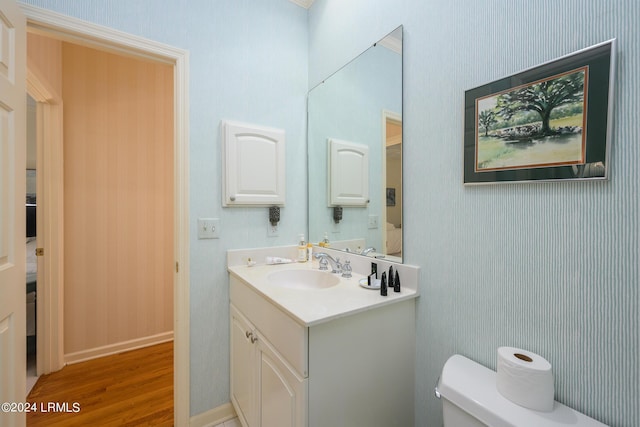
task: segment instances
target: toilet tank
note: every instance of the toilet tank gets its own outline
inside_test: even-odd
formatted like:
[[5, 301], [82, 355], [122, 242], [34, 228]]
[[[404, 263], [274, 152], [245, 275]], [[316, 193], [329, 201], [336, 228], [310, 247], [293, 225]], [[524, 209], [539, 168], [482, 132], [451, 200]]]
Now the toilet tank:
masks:
[[489, 369], [461, 355], [452, 355], [445, 364], [440, 379], [435, 391], [437, 397], [441, 398], [443, 403], [444, 427], [480, 427], [484, 426], [497, 427], [559, 427], [567, 425], [585, 427], [601, 427], [605, 425], [556, 401], [551, 412], [540, 412], [520, 406], [503, 397], [496, 388], [496, 373]]

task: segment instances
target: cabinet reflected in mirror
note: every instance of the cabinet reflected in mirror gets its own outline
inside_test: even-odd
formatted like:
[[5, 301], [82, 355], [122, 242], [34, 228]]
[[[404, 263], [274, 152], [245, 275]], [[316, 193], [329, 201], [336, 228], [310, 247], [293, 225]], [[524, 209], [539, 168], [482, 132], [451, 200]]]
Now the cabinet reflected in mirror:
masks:
[[[332, 248], [361, 253], [368, 248], [376, 248], [367, 255], [402, 262], [402, 219], [402, 26], [398, 28], [368, 49], [310, 91], [308, 97], [309, 240], [316, 244], [327, 237]], [[343, 162], [340, 166], [331, 163], [331, 141], [339, 141], [356, 146], [368, 146], [367, 164], [368, 177], [360, 178], [361, 163], [357, 153], [342, 156]], [[332, 192], [340, 188], [343, 205], [332, 201]], [[334, 221], [334, 206], [342, 207], [342, 219], [338, 222]], [[349, 203], [350, 200], [359, 200], [360, 194], [368, 194], [364, 203]], [[359, 170], [350, 170], [357, 166]]]

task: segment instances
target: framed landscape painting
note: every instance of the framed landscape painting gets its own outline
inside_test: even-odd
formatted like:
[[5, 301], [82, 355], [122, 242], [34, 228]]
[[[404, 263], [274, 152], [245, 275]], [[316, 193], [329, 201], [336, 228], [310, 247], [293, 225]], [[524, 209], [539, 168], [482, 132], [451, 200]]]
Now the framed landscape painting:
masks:
[[585, 179], [607, 179], [615, 55], [615, 39], [588, 48], [465, 92], [464, 167], [464, 184], [487, 184], [532, 181], [580, 180]]

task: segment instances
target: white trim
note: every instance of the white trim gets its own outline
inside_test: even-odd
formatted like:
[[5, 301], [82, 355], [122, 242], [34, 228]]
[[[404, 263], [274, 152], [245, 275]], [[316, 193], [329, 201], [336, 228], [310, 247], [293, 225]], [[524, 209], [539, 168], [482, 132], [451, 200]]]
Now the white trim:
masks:
[[175, 217], [174, 221], [176, 270], [174, 284], [174, 422], [176, 426], [187, 425], [190, 414], [190, 322], [189, 229], [189, 101], [188, 97], [189, 89], [189, 56], [188, 51], [181, 51], [182, 55], [176, 58], [174, 72], [175, 92], [174, 121], [175, 142], [174, 154], [175, 170], [174, 174], [175, 184]]
[[91, 47], [126, 56], [151, 60], [164, 63], [173, 64], [177, 58], [185, 55], [187, 51], [137, 36], [126, 33], [107, 27], [85, 21], [45, 9], [18, 2], [27, 19], [29, 31], [42, 34], [79, 45]]
[[211, 427], [216, 426], [224, 422], [237, 417], [237, 415], [231, 403], [227, 403], [197, 415], [190, 418], [189, 427]]
[[173, 340], [173, 331], [162, 333], [151, 336], [140, 338], [104, 346], [95, 348], [72, 353], [64, 355], [66, 364], [71, 364], [78, 363], [102, 357], [147, 347], [171, 341]]
[[68, 41], [121, 54], [174, 65], [174, 179], [175, 186], [174, 211], [175, 220], [174, 227], [175, 236], [174, 247], [176, 266], [174, 280], [174, 424], [178, 426], [188, 425], [190, 401], [189, 310], [189, 211], [189, 131], [188, 70], [189, 56], [187, 51], [150, 40], [135, 36], [22, 3], [18, 3], [27, 18], [28, 26], [30, 30]]
[[42, 75], [41, 71], [39, 70], [32, 64], [27, 70], [27, 92], [38, 102], [44, 102], [58, 104], [62, 102], [60, 95], [53, 89], [48, 81]]

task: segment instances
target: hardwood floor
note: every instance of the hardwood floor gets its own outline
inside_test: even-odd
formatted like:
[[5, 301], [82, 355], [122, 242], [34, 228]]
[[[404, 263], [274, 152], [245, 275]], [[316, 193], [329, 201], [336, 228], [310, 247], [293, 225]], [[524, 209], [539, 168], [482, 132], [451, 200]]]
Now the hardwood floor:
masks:
[[173, 426], [173, 341], [162, 344], [66, 366], [58, 372], [41, 376], [26, 400], [35, 407], [36, 411], [27, 413], [27, 426]]

